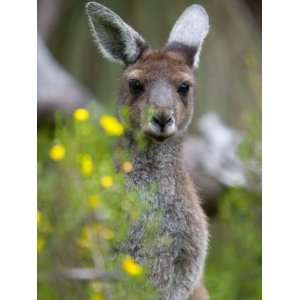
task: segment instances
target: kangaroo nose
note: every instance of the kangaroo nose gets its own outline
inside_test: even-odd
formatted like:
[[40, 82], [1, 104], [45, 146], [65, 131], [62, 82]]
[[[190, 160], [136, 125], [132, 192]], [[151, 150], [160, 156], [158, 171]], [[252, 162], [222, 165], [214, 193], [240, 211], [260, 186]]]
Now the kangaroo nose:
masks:
[[171, 125], [174, 121], [172, 116], [169, 114], [161, 113], [153, 116], [151, 122], [159, 128], [160, 128], [161, 132], [163, 132], [167, 126]]

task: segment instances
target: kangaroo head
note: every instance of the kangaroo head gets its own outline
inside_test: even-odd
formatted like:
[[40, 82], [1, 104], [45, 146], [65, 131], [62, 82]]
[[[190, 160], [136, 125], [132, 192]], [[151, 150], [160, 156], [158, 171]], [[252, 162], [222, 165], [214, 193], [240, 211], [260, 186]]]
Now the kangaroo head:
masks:
[[127, 107], [128, 109], [131, 130], [138, 130], [143, 132], [146, 137], [150, 137], [154, 141], [161, 142], [172, 136], [179, 135], [186, 130], [191, 120], [193, 112], [193, 101], [194, 70], [198, 65], [201, 47], [209, 29], [209, 20], [204, 8], [199, 5], [193, 5], [187, 8], [179, 18], [172, 29], [167, 42], [165, 46], [159, 50], [151, 49], [142, 37], [116, 14], [107, 8], [95, 2], [89, 2], [86, 7], [90, 25], [97, 45], [104, 56], [111, 60], [124, 64], [125, 68], [121, 85], [120, 108]]

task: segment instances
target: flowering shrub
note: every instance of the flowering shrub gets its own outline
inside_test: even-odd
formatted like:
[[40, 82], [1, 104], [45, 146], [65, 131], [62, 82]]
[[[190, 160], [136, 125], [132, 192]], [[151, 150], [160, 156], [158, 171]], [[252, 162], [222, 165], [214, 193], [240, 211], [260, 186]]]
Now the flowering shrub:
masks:
[[[155, 290], [147, 280], [148, 269], [139, 265], [133, 258], [119, 251], [132, 225], [139, 217], [145, 208], [138, 202], [135, 194], [124, 189], [124, 175], [134, 169], [128, 153], [115, 148], [125, 129], [114, 116], [96, 115], [93, 109], [87, 110], [82, 108], [74, 111], [72, 119], [64, 122], [57, 120], [55, 129], [40, 128], [38, 132], [38, 209], [37, 214], [38, 236], [37, 242], [38, 264], [38, 298], [44, 300], [82, 300], [157, 299]], [[205, 283], [213, 300], [225, 299], [240, 300], [261, 299], [261, 192], [251, 192], [238, 189], [229, 189], [220, 200], [219, 211], [217, 215], [210, 219], [210, 230], [211, 238], [205, 272]], [[260, 139], [261, 129], [251, 121], [249, 126], [248, 133], [241, 148], [244, 160], [255, 161], [258, 166], [261, 162], [260, 150], [253, 147]], [[154, 219], [153, 228], [158, 223]]]
[[144, 208], [133, 192], [124, 191], [124, 174], [132, 171], [133, 167], [127, 153], [120, 150], [115, 151], [118, 140], [124, 133], [124, 127], [115, 117], [107, 115], [93, 115], [92, 110], [80, 108], [74, 111], [72, 120], [63, 122], [57, 119], [54, 133], [48, 130], [39, 130], [38, 143], [38, 210], [37, 214], [38, 234], [37, 246], [38, 250], [38, 291], [39, 299], [89, 299], [93, 300], [116, 299], [156, 299], [154, 290], [147, 280], [147, 271], [131, 257], [119, 251], [133, 223], [141, 214]]
[[100, 126], [104, 129], [107, 134], [111, 136], [120, 136], [124, 133], [124, 129], [123, 127], [116, 118], [108, 115], [104, 115], [99, 118], [99, 122]]

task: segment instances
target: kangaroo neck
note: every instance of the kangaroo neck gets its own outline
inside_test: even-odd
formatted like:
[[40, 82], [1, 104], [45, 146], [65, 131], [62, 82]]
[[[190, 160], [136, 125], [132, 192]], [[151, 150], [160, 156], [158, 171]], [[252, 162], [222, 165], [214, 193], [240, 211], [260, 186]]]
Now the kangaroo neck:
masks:
[[148, 144], [141, 150], [137, 150], [137, 147], [134, 145], [132, 146], [134, 170], [132, 176], [132, 178], [137, 184], [142, 182], [147, 183], [156, 182], [166, 177], [175, 178], [175, 174], [177, 169], [181, 168], [182, 162], [181, 158], [182, 138], [180, 137], [171, 138], [163, 143], [155, 143], [153, 142]]

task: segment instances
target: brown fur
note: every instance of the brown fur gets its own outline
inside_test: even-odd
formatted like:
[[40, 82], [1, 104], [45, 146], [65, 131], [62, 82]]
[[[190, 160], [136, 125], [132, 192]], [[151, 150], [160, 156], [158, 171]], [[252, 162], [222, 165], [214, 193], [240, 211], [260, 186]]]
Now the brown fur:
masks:
[[[172, 100], [175, 107], [176, 119], [178, 122], [179, 129], [186, 129], [187, 124], [189, 123], [193, 112], [193, 89], [194, 79], [193, 70], [187, 65], [183, 56], [178, 53], [162, 50], [157, 50], [147, 49], [136, 63], [129, 66], [124, 73], [121, 88], [120, 104], [122, 105], [129, 106], [131, 113], [131, 120], [134, 126], [140, 128], [142, 117], [147, 105], [151, 105], [156, 106], [160, 99], [155, 99], [151, 98], [151, 91], [153, 91], [153, 86], [158, 80], [163, 81], [171, 87], [172, 96]], [[130, 95], [128, 84], [128, 79], [139, 79], [145, 86], [145, 93], [138, 98], [138, 101]], [[186, 82], [190, 84], [190, 92], [183, 102], [177, 92], [178, 85], [183, 82]]]

